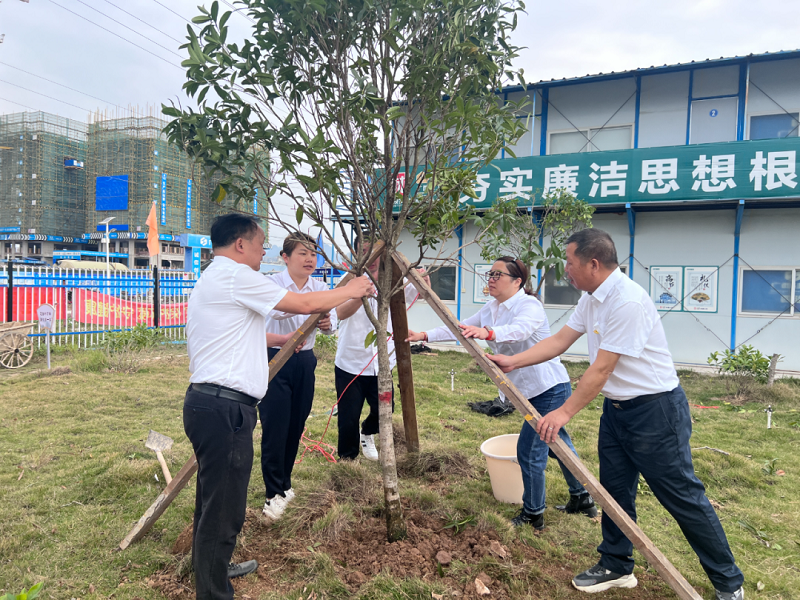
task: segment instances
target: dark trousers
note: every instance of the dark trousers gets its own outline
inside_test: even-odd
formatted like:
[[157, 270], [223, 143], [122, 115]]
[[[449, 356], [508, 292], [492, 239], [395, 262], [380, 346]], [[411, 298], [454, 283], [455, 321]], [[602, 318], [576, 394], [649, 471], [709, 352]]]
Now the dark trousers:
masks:
[[[270, 499], [292, 488], [291, 476], [305, 424], [312, 407], [315, 383], [315, 371], [317, 360], [312, 350], [306, 350], [292, 355], [270, 382], [266, 395], [258, 407], [262, 426], [261, 455], [261, 468], [266, 491], [266, 498]], [[278, 353], [279, 349], [269, 348], [270, 360]]]
[[[354, 459], [358, 457], [360, 448], [359, 421], [365, 399], [369, 406], [369, 413], [361, 426], [360, 433], [364, 435], [371, 435], [379, 433], [378, 376], [354, 375], [335, 366], [335, 379], [337, 398], [340, 398], [338, 406], [338, 454], [341, 459]], [[394, 411], [394, 389], [392, 389], [392, 411]]]
[[[733, 592], [741, 586], [744, 578], [736, 564], [718, 517], [706, 496], [704, 486], [694, 473], [690, 447], [691, 419], [687, 398], [680, 386], [654, 400], [639, 405], [636, 400], [616, 402], [606, 398], [600, 424], [598, 443], [600, 482], [631, 518], [636, 521], [635, 499], [640, 472], [645, 479], [656, 498], [676, 520], [715, 588], [724, 592]], [[603, 540], [598, 549], [601, 554], [600, 565], [616, 573], [627, 574], [633, 571], [632, 544], [604, 511], [602, 517]]]
[[183, 414], [185, 432], [192, 444], [198, 463], [192, 549], [192, 558], [196, 581], [196, 600], [231, 600], [235, 595], [227, 574], [227, 569], [235, 548], [236, 538], [244, 523], [248, 488], [253, 459], [252, 435], [256, 422], [256, 408], [244, 404], [194, 391], [190, 387], [186, 393]]

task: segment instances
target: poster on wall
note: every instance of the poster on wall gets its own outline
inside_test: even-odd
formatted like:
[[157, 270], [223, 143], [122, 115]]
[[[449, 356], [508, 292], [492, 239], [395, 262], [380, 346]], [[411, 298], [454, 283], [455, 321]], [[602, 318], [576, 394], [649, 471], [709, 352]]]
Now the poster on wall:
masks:
[[492, 264], [473, 264], [474, 278], [473, 302], [477, 304], [484, 304], [493, 298], [489, 294], [488, 284], [485, 275], [489, 271], [491, 270]]
[[684, 267], [684, 282], [685, 298], [683, 303], [685, 311], [694, 312], [717, 312], [718, 280], [717, 275], [718, 267], [697, 267]]
[[682, 288], [683, 278], [683, 268], [679, 266], [650, 266], [650, 272], [651, 276], [650, 283], [650, 295], [658, 311], [681, 311]]

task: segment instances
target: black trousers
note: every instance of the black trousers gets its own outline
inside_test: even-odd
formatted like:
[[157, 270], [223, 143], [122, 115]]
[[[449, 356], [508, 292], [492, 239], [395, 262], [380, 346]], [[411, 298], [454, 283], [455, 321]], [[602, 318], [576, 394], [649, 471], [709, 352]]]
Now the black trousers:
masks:
[[198, 465], [192, 548], [192, 558], [196, 581], [196, 600], [232, 600], [234, 592], [227, 575], [227, 568], [233, 554], [237, 536], [244, 524], [248, 487], [253, 459], [252, 435], [256, 422], [256, 408], [247, 405], [195, 391], [189, 388], [186, 393], [183, 413], [184, 427], [196, 455]]
[[[378, 376], [353, 375], [335, 366], [335, 380], [337, 396], [341, 398], [338, 405], [338, 454], [341, 459], [354, 459], [358, 457], [360, 449], [359, 422], [365, 399], [369, 406], [369, 413], [361, 426], [360, 433], [364, 435], [371, 435], [379, 433]], [[394, 411], [394, 389], [392, 389], [392, 411]]]
[[[275, 374], [269, 385], [266, 395], [258, 407], [262, 425], [261, 456], [261, 468], [266, 491], [266, 498], [269, 499], [292, 488], [291, 477], [305, 423], [311, 410], [314, 397], [316, 358], [312, 350], [306, 350], [292, 355], [279, 372]], [[279, 349], [270, 348], [268, 352], [270, 360], [278, 353]]]

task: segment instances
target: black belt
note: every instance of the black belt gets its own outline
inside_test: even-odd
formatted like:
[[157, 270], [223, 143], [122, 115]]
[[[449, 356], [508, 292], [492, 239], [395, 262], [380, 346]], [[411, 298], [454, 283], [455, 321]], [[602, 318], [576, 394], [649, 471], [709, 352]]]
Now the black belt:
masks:
[[231, 388], [216, 384], [202, 383], [192, 383], [190, 388], [194, 391], [220, 398], [222, 398], [255, 407], [260, 403], [260, 400]]
[[623, 410], [626, 409], [631, 409], [656, 400], [669, 395], [676, 390], [670, 390], [670, 391], [638, 396], [629, 400], [616, 400], [606, 396], [606, 400], [608, 400], [614, 408]]

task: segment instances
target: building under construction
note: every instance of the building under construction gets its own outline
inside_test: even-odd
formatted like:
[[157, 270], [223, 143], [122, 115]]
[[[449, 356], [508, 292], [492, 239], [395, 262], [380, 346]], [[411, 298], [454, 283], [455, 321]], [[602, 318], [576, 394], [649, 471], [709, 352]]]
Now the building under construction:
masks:
[[[210, 199], [219, 177], [209, 177], [178, 148], [168, 142], [162, 130], [168, 123], [151, 112], [146, 115], [123, 117], [97, 113], [85, 123], [41, 112], [0, 115], [0, 237], [5, 240], [4, 256], [49, 259], [71, 252], [88, 258], [108, 252], [115, 262], [122, 262], [131, 267], [146, 267], [149, 261], [146, 246], [146, 219], [155, 202], [161, 244], [161, 266], [189, 269], [185, 256], [188, 233], [194, 240], [207, 235], [214, 216], [232, 209], [230, 205], [222, 206]], [[264, 214], [264, 210], [249, 203], [237, 209]], [[110, 218], [108, 248], [104, 240], [106, 225], [100, 223]]]

